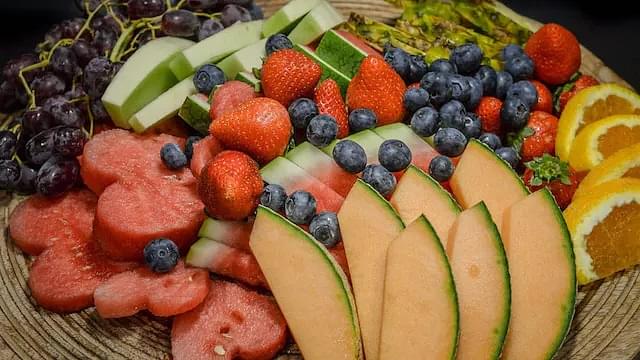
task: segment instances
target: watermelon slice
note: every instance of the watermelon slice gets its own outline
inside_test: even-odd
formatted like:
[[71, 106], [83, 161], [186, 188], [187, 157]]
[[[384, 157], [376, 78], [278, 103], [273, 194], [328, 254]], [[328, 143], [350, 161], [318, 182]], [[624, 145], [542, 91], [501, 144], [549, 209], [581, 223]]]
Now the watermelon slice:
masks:
[[89, 239], [93, 229], [93, 223], [97, 198], [90, 190], [73, 190], [60, 197], [52, 198], [35, 195], [20, 203], [14, 210], [9, 219], [9, 230], [11, 237], [20, 249], [30, 255], [36, 256], [55, 243], [58, 239], [73, 236], [77, 236], [82, 239]]
[[128, 262], [118, 262], [111, 260], [100, 250], [95, 241], [75, 236], [69, 236], [57, 240], [53, 246], [44, 251], [34, 262], [30, 270], [28, 284], [31, 290], [31, 294], [39, 305], [49, 310], [61, 313], [74, 312], [92, 306], [94, 302], [93, 294], [96, 288], [113, 275], [138, 267], [138, 263]]
[[254, 256], [249, 252], [234, 248], [219, 242], [203, 238], [192, 245], [186, 258], [186, 262], [190, 265], [208, 269], [217, 274], [229, 277], [249, 285], [265, 288], [269, 288]]
[[219, 242], [228, 246], [250, 252], [249, 240], [253, 225], [253, 219], [246, 221], [230, 221], [218, 220], [211, 218], [207, 218], [203, 223], [200, 229], [198, 236], [202, 238], [207, 238]]
[[434, 149], [425, 141], [421, 137], [414, 133], [412, 129], [406, 125], [401, 123], [396, 123], [372, 129], [375, 133], [386, 140], [391, 140], [391, 139], [403, 141], [410, 149], [412, 154], [412, 164], [428, 173], [431, 160], [439, 153]]
[[131, 316], [142, 310], [148, 310], [156, 316], [174, 316], [191, 310], [203, 301], [209, 292], [210, 284], [208, 272], [202, 269], [188, 268], [187, 268], [181, 260], [171, 272], [162, 274], [155, 273], [145, 266], [121, 273], [113, 276], [96, 288], [94, 295], [95, 307], [102, 318], [117, 318]]
[[189, 95], [185, 100], [178, 112], [178, 116], [183, 119], [186, 123], [201, 134], [207, 134], [211, 120], [209, 115], [210, 107], [208, 96], [199, 92], [198, 94]]
[[195, 177], [199, 177], [200, 172], [208, 162], [214, 158], [217, 154], [223, 150], [222, 146], [218, 140], [212, 136], [207, 136], [194, 144], [192, 156], [190, 164], [190, 168], [192, 172]]
[[339, 166], [330, 155], [328, 155], [308, 142], [303, 142], [287, 153], [286, 158], [323, 183], [328, 186], [341, 196], [346, 196], [357, 179], [357, 176], [346, 171]]
[[171, 343], [173, 360], [254, 359], [272, 359], [285, 344], [287, 337], [287, 328], [285, 320], [276, 303], [270, 298], [232, 283], [221, 281], [213, 281], [209, 293], [204, 302], [193, 310], [175, 317], [171, 333]]
[[264, 181], [268, 183], [281, 185], [289, 195], [295, 191], [300, 190], [307, 191], [313, 195], [317, 201], [317, 212], [328, 211], [337, 212], [345, 199], [329, 187], [286, 158], [282, 157], [277, 157], [259, 171]]

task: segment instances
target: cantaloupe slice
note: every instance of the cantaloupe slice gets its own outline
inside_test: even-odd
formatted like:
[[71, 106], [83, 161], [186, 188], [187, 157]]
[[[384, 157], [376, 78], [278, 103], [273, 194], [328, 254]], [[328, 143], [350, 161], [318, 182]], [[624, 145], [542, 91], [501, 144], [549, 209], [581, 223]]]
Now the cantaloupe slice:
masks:
[[460, 212], [460, 207], [447, 191], [435, 180], [414, 165], [410, 165], [407, 169], [402, 177], [398, 182], [390, 201], [404, 222], [407, 224], [411, 223], [421, 215], [424, 214], [434, 228], [444, 247], [446, 248], [449, 230]]
[[434, 230], [425, 217], [421, 215], [403, 231], [390, 245], [387, 254], [379, 360], [414, 359], [455, 359], [459, 330], [459, 316], [456, 289], [446, 254]]
[[457, 359], [499, 359], [509, 324], [511, 299], [510, 279], [506, 255], [499, 232], [491, 217], [485, 204], [482, 202], [460, 214], [450, 231], [447, 247], [447, 252], [456, 283], [460, 309], [460, 338]]
[[551, 193], [543, 188], [515, 204], [506, 212], [501, 232], [509, 263], [509, 270], [511, 277], [512, 301], [510, 326], [503, 351], [503, 359], [525, 360], [530, 359], [551, 359], [560, 347], [569, 329], [574, 312], [576, 297], [576, 270], [571, 238], [564, 219]]
[[259, 205], [250, 241], [250, 246], [265, 276], [295, 340], [305, 359], [314, 360], [338, 359], [345, 360], [362, 360], [362, 346], [354, 301], [346, 276], [325, 247], [303, 230], [275, 212]]
[[477, 140], [470, 140], [458, 163], [450, 181], [450, 185], [455, 198], [464, 209], [470, 208], [481, 201], [484, 201], [499, 229], [502, 224], [503, 212], [515, 203], [525, 198], [529, 192], [519, 177], [506, 162], [501, 159], [489, 148]]
[[377, 192], [371, 186], [358, 179], [347, 196], [338, 214], [338, 218], [353, 287], [365, 352], [367, 360], [378, 360], [378, 354], [381, 324], [386, 255], [389, 245], [399, 234], [404, 228], [404, 224], [391, 205]]

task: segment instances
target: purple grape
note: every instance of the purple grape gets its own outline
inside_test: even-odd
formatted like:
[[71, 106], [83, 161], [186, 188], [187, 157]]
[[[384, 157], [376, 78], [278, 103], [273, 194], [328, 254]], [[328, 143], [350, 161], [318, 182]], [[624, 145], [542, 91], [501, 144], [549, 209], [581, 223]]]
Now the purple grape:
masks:
[[90, 107], [93, 117], [96, 122], [106, 122], [110, 121], [110, 117], [103, 104], [101, 100], [99, 99], [93, 99], [90, 103]]
[[227, 5], [222, 9], [221, 20], [222, 23], [226, 28], [239, 21], [244, 22], [251, 21], [251, 15], [248, 10], [244, 8], [237, 5]]
[[24, 115], [22, 121], [22, 127], [23, 135], [31, 136], [39, 133], [45, 130], [52, 128], [55, 124], [55, 120], [51, 114], [47, 111], [40, 107], [27, 111]]
[[203, 22], [200, 27], [198, 31], [198, 41], [201, 41], [223, 30], [224, 30], [224, 25], [217, 19], [208, 19]]
[[50, 72], [47, 72], [37, 77], [31, 82], [30, 87], [35, 92], [36, 103], [39, 103], [44, 100], [51, 97], [62, 94], [65, 92], [66, 87], [65, 83], [61, 78]]
[[[39, 62], [38, 58], [35, 54], [31, 53], [23, 54], [16, 58], [8, 61], [5, 65], [2, 70], [2, 75], [6, 81], [17, 87], [22, 86], [19, 78], [19, 74], [20, 70], [28, 66]], [[33, 70], [24, 73], [25, 78], [28, 82], [32, 81], [35, 76], [38, 75], [38, 70]]]
[[96, 49], [100, 55], [105, 55], [112, 50], [117, 40], [118, 36], [116, 32], [110, 29], [106, 28], [104, 29], [100, 29], [95, 32], [95, 36], [92, 44]]
[[83, 76], [83, 86], [88, 95], [93, 98], [98, 98], [103, 95], [113, 76], [113, 64], [108, 59], [101, 57], [93, 59], [85, 66]]
[[0, 160], [0, 189], [8, 190], [12, 190], [17, 186], [20, 176], [20, 167], [18, 163], [14, 160]]
[[14, 86], [7, 81], [3, 81], [0, 85], [0, 112], [9, 113], [17, 110], [20, 106], [19, 102], [16, 95], [16, 90]]
[[83, 126], [85, 122], [85, 118], [83, 113], [78, 107], [73, 104], [69, 102], [64, 102], [62, 103], [56, 103], [50, 107], [50, 112], [55, 120], [57, 125], [62, 125], [79, 128]]
[[128, 0], [128, 10], [129, 18], [133, 20], [143, 18], [153, 17], [161, 15], [166, 11], [165, 0]]
[[71, 39], [75, 38], [78, 33], [84, 24], [85, 20], [84, 18], [73, 18], [75, 19], [64, 20], [60, 25], [62, 32], [62, 37]]
[[52, 26], [52, 28], [45, 34], [44, 38], [47, 45], [48, 50], [49, 49], [55, 45], [58, 41], [62, 39], [63, 35], [63, 30], [60, 24], [56, 24]]
[[48, 129], [37, 134], [25, 143], [25, 159], [28, 163], [37, 167], [41, 165], [49, 159], [53, 154], [53, 129]]
[[6, 130], [2, 130], [0, 133], [0, 160], [7, 160], [12, 158], [16, 150], [17, 144], [17, 136], [13, 132]]
[[16, 185], [16, 190], [23, 194], [31, 194], [35, 192], [35, 181], [37, 176], [37, 172], [33, 169], [23, 164], [20, 167], [20, 175]]
[[55, 74], [69, 81], [73, 79], [74, 75], [79, 72], [78, 61], [76, 56], [74, 52], [71, 48], [67, 47], [57, 47], [53, 52], [50, 60], [49, 67]]
[[98, 56], [98, 51], [88, 41], [83, 39], [78, 39], [80, 40], [75, 41], [71, 48], [74, 52], [76, 56], [78, 63], [79, 67], [84, 67], [90, 60]]
[[86, 139], [83, 130], [79, 128], [64, 126], [61, 127], [58, 127], [53, 130], [53, 139], [54, 153], [56, 153], [65, 156], [78, 156], [82, 154], [83, 149]]
[[183, 37], [189, 37], [194, 36], [199, 26], [199, 22], [196, 16], [193, 12], [181, 9], [168, 12], [163, 15], [161, 25], [163, 32], [170, 36]]
[[59, 156], [53, 156], [43, 164], [39, 170], [35, 181], [37, 193], [47, 196], [57, 196], [71, 189], [76, 183], [78, 179], [80, 166], [76, 158], [67, 158]]
[[217, 6], [219, 2], [218, 0], [187, 0], [187, 7], [194, 10], [209, 10]]
[[51, 113], [52, 109], [54, 106], [58, 106], [62, 104], [67, 102], [68, 100], [65, 96], [61, 95], [57, 95], [52, 97], [45, 100], [42, 105], [42, 109], [50, 113]]
[[65, 99], [70, 100], [79, 98], [83, 97], [87, 95], [83, 88], [81, 84], [76, 84], [76, 86], [72, 89], [68, 91], [63, 95]]
[[[102, 20], [101, 24], [101, 28], [111, 30], [116, 34], [120, 34], [122, 30], [118, 22], [112, 15], [108, 14], [103, 17]], [[127, 22], [127, 20], [125, 16], [121, 14], [116, 13], [115, 16], [122, 22]]]
[[264, 18], [264, 15], [263, 10], [261, 6], [256, 4], [254, 2], [249, 6], [247, 8], [250, 13], [253, 20], [259, 20]]
[[221, 4], [224, 5], [234, 5], [241, 6], [247, 8], [253, 3], [253, 0], [221, 0]]

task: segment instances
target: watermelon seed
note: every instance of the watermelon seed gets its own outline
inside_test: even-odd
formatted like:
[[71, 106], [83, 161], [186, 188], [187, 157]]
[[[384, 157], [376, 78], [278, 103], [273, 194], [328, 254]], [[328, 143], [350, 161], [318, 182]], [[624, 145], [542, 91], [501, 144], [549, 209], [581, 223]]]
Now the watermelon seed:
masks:
[[217, 355], [223, 356], [227, 353], [222, 345], [216, 345], [214, 348], [214, 353], [218, 354]]

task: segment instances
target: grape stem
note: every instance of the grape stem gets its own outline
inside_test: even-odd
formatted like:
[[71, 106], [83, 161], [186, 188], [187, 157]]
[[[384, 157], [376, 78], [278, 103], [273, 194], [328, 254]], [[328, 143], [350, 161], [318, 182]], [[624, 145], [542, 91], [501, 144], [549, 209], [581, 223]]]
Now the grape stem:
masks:
[[176, 5], [175, 7], [170, 7], [172, 10], [179, 9], [183, 7], [187, 0], [180, 0]]
[[86, 19], [81, 28], [78, 32], [74, 39], [74, 41], [78, 40], [87, 29], [88, 31], [91, 22], [94, 17], [98, 12], [101, 8], [107, 4], [107, 2], [101, 2], [94, 10], [89, 13]]
[[221, 12], [208, 14], [207, 13], [197, 12], [193, 12], [193, 14], [200, 17], [204, 17], [212, 19], [217, 18], [221, 16]]

